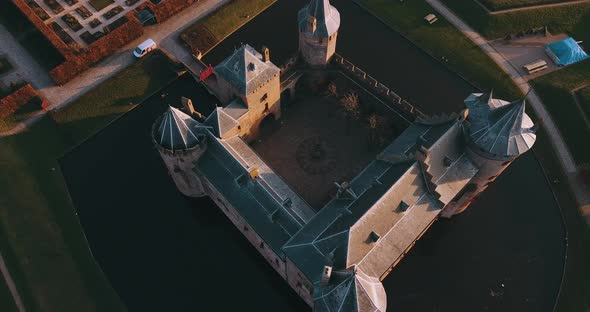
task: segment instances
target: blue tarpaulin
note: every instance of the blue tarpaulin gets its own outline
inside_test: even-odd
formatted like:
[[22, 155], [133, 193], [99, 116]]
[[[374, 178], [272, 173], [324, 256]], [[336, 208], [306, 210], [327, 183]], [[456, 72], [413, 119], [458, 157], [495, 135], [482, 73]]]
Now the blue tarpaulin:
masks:
[[553, 60], [558, 66], [563, 66], [575, 63], [583, 60], [589, 57], [588, 55], [572, 37], [563, 40], [546, 45], [546, 52]]

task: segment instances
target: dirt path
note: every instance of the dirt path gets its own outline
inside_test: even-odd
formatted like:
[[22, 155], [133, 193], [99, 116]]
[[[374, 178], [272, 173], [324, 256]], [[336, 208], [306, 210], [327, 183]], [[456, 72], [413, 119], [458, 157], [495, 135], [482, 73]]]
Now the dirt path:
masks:
[[22, 301], [21, 297], [11, 276], [8, 270], [3, 257], [1, 253], [0, 254], [0, 271], [8, 287], [15, 304], [19, 312], [23, 312], [26, 311], [25, 307]]
[[586, 3], [590, 3], [590, 0], [581, 0], [565, 2], [535, 5], [522, 7], [509, 9], [505, 9], [493, 11], [486, 6], [478, 0], [473, 0], [480, 6], [489, 14], [494, 15], [507, 13], [523, 11], [539, 9], [548, 8], [553, 8], [557, 7], [574, 5], [579, 4]]

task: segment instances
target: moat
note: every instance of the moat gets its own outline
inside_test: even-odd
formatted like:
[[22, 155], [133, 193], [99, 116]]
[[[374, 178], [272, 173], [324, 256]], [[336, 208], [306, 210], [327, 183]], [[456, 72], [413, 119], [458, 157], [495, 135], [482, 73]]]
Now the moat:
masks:
[[[210, 200], [188, 200], [178, 193], [150, 141], [150, 124], [166, 109], [163, 100], [155, 96], [64, 157], [60, 163], [95, 257], [130, 311], [243, 310], [263, 311], [270, 310], [298, 311], [309, 309], [264, 261]], [[393, 311], [552, 311], [563, 267], [564, 235], [557, 206], [533, 152], [517, 160], [465, 213], [450, 220], [439, 220], [384, 281], [388, 296], [388, 306]], [[338, 52], [367, 71], [424, 111], [455, 111], [462, 107], [462, 101], [473, 88], [349, 1], [332, 1], [347, 21], [342, 27]], [[241, 42], [270, 46], [273, 60], [279, 65], [296, 47], [296, 40], [287, 40], [282, 36], [297, 36], [290, 22], [304, 1], [279, 2], [234, 34], [204, 58], [206, 62], [214, 64], [226, 56]], [[187, 76], [168, 86], [166, 103], [179, 103], [180, 96], [206, 97]], [[215, 106], [205, 101], [199, 107], [203, 113], [209, 113]], [[371, 42], [368, 33], [384, 39], [378, 44]]]

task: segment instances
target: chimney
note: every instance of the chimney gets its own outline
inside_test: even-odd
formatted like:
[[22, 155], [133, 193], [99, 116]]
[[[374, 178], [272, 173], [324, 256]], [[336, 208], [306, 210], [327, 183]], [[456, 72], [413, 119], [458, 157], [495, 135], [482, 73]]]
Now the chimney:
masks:
[[266, 62], [270, 62], [270, 52], [268, 47], [264, 46], [263, 47], [263, 61]]
[[183, 109], [189, 116], [193, 116], [196, 112], [193, 105], [192, 100], [185, 97], [181, 97], [181, 101], [183, 108]]
[[321, 286], [325, 286], [329, 284], [329, 282], [331, 275], [332, 271], [332, 267], [330, 266], [324, 266], [324, 268], [322, 272], [322, 276], [320, 282], [320, 284]]
[[309, 15], [307, 21], [307, 32], [313, 33], [316, 31], [317, 25], [317, 21], [316, 17]]

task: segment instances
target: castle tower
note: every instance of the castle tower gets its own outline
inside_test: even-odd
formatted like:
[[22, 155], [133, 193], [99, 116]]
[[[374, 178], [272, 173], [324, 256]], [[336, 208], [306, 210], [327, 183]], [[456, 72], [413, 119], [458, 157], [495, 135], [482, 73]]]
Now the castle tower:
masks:
[[176, 185], [180, 192], [189, 197], [198, 197], [205, 196], [204, 189], [201, 181], [197, 174], [193, 171], [195, 164], [204, 152], [206, 148], [206, 136], [200, 132], [202, 125], [198, 122], [186, 114], [175, 108], [170, 107], [166, 113], [154, 123], [152, 130], [152, 139], [157, 149]]
[[303, 8], [298, 13], [299, 41], [299, 49], [305, 61], [312, 66], [324, 66], [328, 63], [335, 52], [338, 31], [340, 24], [340, 14], [334, 7], [330, 5], [329, 0], [312, 0], [309, 4]]
[[442, 213], [443, 217], [450, 217], [465, 210], [473, 200], [493, 182], [516, 158], [529, 150], [535, 142], [536, 138], [535, 132], [536, 128], [532, 120], [525, 112], [525, 99], [509, 103], [492, 97], [492, 92], [481, 94], [472, 94], [465, 101], [468, 111], [467, 121], [464, 126], [464, 135], [468, 146], [467, 151], [474, 164], [479, 168], [478, 172], [465, 187], [459, 193]]

